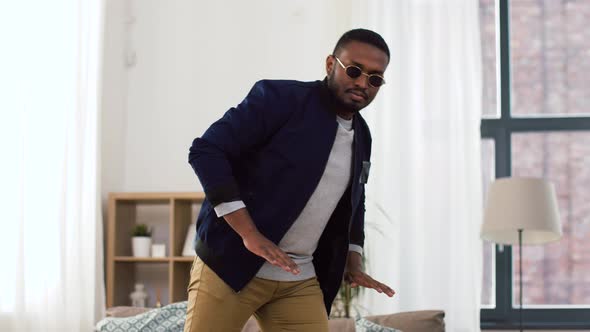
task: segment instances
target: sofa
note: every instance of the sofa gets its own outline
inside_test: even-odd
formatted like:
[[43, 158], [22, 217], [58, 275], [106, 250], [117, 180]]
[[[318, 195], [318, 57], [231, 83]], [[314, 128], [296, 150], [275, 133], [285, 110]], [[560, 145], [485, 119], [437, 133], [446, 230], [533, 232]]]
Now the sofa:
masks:
[[[445, 332], [444, 312], [437, 310], [426, 310], [424, 311], [415, 311], [398, 313], [386, 315], [369, 316], [364, 318], [370, 321], [378, 324], [382, 326], [391, 327], [404, 332]], [[355, 320], [351, 318], [333, 318], [329, 320], [329, 330], [335, 332], [355, 332]], [[145, 308], [127, 307], [114, 307], [107, 310], [107, 317], [128, 317], [141, 314], [150, 310]], [[241, 332], [258, 332], [260, 331], [254, 318], [250, 318]]]

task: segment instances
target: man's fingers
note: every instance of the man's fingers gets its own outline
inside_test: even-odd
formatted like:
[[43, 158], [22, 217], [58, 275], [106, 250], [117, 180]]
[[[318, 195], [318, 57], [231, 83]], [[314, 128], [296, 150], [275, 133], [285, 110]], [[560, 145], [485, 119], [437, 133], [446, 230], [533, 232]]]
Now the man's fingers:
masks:
[[365, 274], [362, 274], [357, 276], [353, 276], [350, 281], [351, 287], [353, 283], [354, 284], [358, 286], [375, 289], [378, 291], [375, 284], [372, 279]]
[[371, 288], [375, 290], [380, 293], [384, 293], [391, 297], [396, 293], [391, 289], [391, 288], [384, 284], [379, 282], [376, 280], [365, 274], [363, 277], [363, 281], [367, 283], [365, 287]]
[[362, 285], [365, 287], [374, 289], [378, 290], [378, 285], [375, 280], [372, 279], [372, 278], [365, 274], [364, 273], [360, 279], [362, 281]]
[[298, 274], [300, 272], [298, 267], [296, 263], [289, 257], [285, 255], [287, 257], [282, 257], [281, 264], [282, 262], [282, 266], [281, 267], [288, 272], [290, 272], [294, 274]]
[[386, 292], [385, 288], [383, 287], [384, 285], [377, 281], [373, 279], [372, 280], [373, 288], [376, 289], [379, 293], [383, 293]]
[[281, 264], [281, 267], [287, 271], [295, 274], [296, 269], [298, 274], [298, 267], [292, 259], [284, 252], [279, 248], [277, 246], [276, 251], [277, 255], [279, 255]]
[[293, 260], [289, 258], [291, 271], [294, 274], [299, 274], [300, 272], [300, 270], [298, 266]]
[[386, 285], [382, 284], [381, 285], [381, 286], [384, 291], [388, 296], [392, 297], [395, 293], [395, 291]]
[[262, 250], [262, 257], [264, 258], [270, 263], [274, 265], [277, 265], [277, 259], [275, 255], [274, 255], [272, 251], [265, 247], [263, 247]]
[[345, 277], [348, 277], [348, 281], [351, 287], [361, 286], [373, 289], [380, 293], [384, 293], [391, 297], [395, 294], [395, 291], [388, 286], [384, 284], [379, 282], [368, 275], [364, 273], [358, 274], [349, 274]]
[[282, 268], [285, 269], [285, 265], [284, 261], [282, 257], [276, 253], [276, 251], [265, 248], [264, 252], [265, 252], [264, 256], [262, 257], [264, 258], [271, 264]]
[[262, 235], [259, 236], [244, 242], [247, 249], [253, 253], [263, 258], [272, 265], [277, 266], [288, 272], [295, 274], [299, 274], [300, 270], [297, 264], [282, 250], [276, 245]]
[[373, 281], [375, 282], [377, 288], [379, 293], [384, 293], [391, 297], [395, 294], [395, 291], [386, 285], [375, 280]]
[[286, 271], [295, 274], [301, 273], [296, 263], [284, 252], [278, 247], [274, 247], [271, 249], [267, 250], [268, 255], [270, 259], [266, 259], [270, 263], [276, 266], [280, 267]]

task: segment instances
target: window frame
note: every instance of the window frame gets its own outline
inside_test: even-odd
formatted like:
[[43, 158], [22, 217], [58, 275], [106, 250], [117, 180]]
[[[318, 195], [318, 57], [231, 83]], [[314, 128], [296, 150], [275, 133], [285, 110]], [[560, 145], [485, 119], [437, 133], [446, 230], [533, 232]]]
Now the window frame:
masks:
[[[499, 85], [499, 96], [500, 118], [481, 118], [481, 139], [493, 139], [495, 150], [495, 177], [499, 178], [511, 176], [511, 137], [512, 133], [535, 132], [590, 131], [590, 116], [563, 116], [511, 117], [511, 95], [510, 42], [510, 15], [509, 0], [496, 0], [496, 7], [497, 37], [496, 52], [499, 56], [497, 66]], [[512, 247], [495, 245], [495, 308], [481, 308], [481, 329], [517, 329], [519, 325], [519, 308], [512, 308]], [[590, 329], [590, 308], [523, 308], [523, 328], [530, 329]]]

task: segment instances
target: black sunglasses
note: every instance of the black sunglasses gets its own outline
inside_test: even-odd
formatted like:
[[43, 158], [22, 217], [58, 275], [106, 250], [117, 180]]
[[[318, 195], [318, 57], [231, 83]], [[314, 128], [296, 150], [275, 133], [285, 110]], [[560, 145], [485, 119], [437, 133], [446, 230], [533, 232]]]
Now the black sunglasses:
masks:
[[385, 84], [385, 80], [381, 75], [375, 74], [370, 74], [363, 72], [363, 70], [357, 66], [353, 65], [346, 66], [341, 62], [339, 58], [334, 55], [334, 57], [350, 78], [355, 79], [363, 75], [367, 76], [369, 85], [373, 87], [377, 88]]

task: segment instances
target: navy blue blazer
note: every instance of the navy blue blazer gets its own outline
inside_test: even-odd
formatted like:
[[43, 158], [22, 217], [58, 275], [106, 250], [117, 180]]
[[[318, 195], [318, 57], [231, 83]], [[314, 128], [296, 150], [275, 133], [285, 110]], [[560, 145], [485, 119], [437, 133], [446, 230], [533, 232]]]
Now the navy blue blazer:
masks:
[[[248, 251], [243, 244], [241, 237], [221, 218], [217, 217], [212, 207], [224, 202], [242, 200], [259, 231], [277, 245], [303, 209], [323, 174], [336, 135], [337, 125], [334, 99], [325, 81], [304, 82], [285, 80], [262, 80], [255, 84], [245, 99], [237, 106], [228, 110], [222, 118], [211, 125], [201, 137], [194, 140], [189, 153], [189, 161], [203, 186], [206, 196], [197, 220], [196, 252], [207, 265], [237, 293], [256, 275], [265, 260]], [[364, 246], [365, 187], [371, 151], [370, 132], [363, 118], [358, 113], [353, 118], [354, 138], [351, 182], [333, 213], [319, 241], [313, 261], [328, 313], [342, 281], [349, 243]]]

